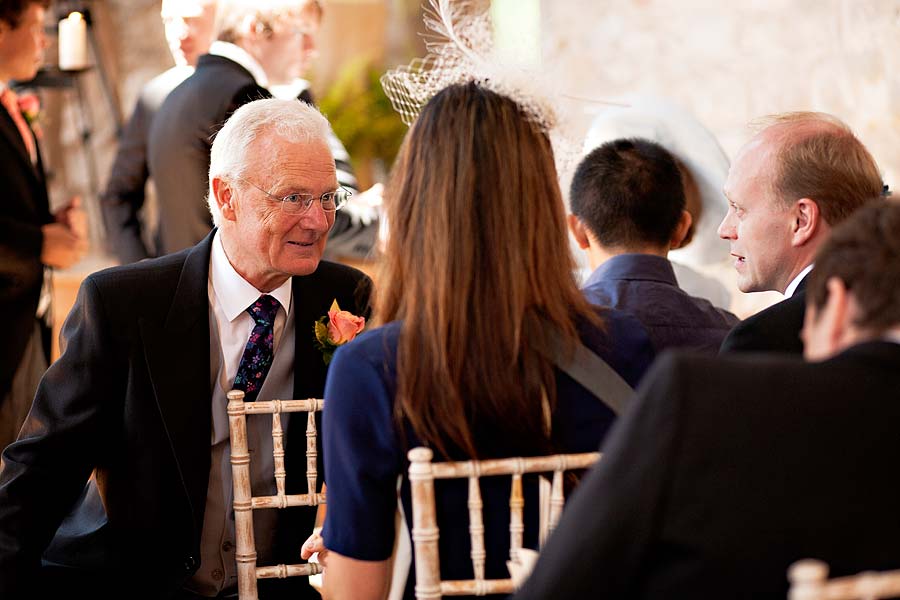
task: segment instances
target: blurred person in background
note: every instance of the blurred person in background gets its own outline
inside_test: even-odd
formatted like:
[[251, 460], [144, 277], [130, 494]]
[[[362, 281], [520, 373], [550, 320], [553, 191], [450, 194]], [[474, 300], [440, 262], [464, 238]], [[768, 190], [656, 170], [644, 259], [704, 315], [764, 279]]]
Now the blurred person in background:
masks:
[[66, 269], [76, 263], [87, 251], [87, 223], [78, 198], [51, 213], [40, 147], [28, 121], [29, 116], [10, 85], [12, 81], [28, 81], [34, 78], [42, 63], [47, 42], [44, 31], [45, 12], [50, 2], [42, 0], [4, 0], [0, 5], [0, 108], [0, 187], [2, 194], [0, 205], [0, 309], [6, 318], [6, 329], [0, 348], [0, 450], [14, 440], [30, 407], [38, 383], [50, 360], [52, 314], [50, 268]]
[[142, 88], [133, 112], [119, 140], [118, 149], [110, 174], [105, 192], [101, 195], [101, 206], [107, 237], [107, 247], [120, 263], [125, 264], [157, 255], [150, 236], [150, 214], [153, 210], [147, 196], [147, 185], [149, 174], [147, 154], [148, 134], [152, 120], [169, 93], [193, 72], [199, 57], [207, 52], [214, 38], [216, 6], [216, 0], [162, 0], [161, 14], [169, 49], [176, 65], [150, 81]]
[[[227, 117], [238, 107], [252, 100], [271, 97], [270, 86], [289, 86], [301, 76], [316, 53], [316, 38], [321, 23], [322, 9], [317, 0], [271, 0], [263, 3], [253, 0], [219, 0], [216, 38], [206, 55], [200, 56], [194, 73], [171, 92], [150, 127], [148, 151], [149, 170], [158, 190], [159, 224], [156, 237], [158, 254], [173, 252], [191, 246], [204, 237], [212, 226], [206, 206], [206, 179], [211, 141]], [[380, 204], [380, 187], [365, 193], [357, 194], [337, 216], [331, 232], [327, 258], [339, 258], [346, 255], [367, 256], [372, 247], [377, 229], [377, 210], [372, 206]], [[351, 191], [356, 192], [357, 183], [345, 149], [333, 133], [329, 133], [329, 143], [336, 165], [339, 183]]]

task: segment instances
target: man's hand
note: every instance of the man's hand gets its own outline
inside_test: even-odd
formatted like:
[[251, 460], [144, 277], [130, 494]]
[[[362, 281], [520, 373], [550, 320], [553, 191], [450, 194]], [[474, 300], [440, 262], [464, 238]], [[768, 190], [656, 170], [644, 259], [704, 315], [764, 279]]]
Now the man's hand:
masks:
[[43, 240], [41, 256], [41, 262], [50, 267], [62, 269], [69, 268], [84, 256], [88, 249], [87, 220], [84, 212], [80, 205], [80, 198], [74, 197], [70, 203], [60, 209], [54, 214], [55, 222], [42, 226]]
[[86, 240], [88, 236], [87, 219], [86, 212], [82, 209], [80, 197], [74, 196], [67, 205], [59, 209], [54, 215], [55, 221], [65, 225], [76, 235]]
[[304, 544], [301, 550], [301, 558], [308, 561], [312, 555], [318, 553], [317, 561], [321, 564], [323, 568], [327, 566], [326, 564], [328, 552], [327, 548], [324, 545], [324, 541], [319, 532], [321, 528], [317, 528]]

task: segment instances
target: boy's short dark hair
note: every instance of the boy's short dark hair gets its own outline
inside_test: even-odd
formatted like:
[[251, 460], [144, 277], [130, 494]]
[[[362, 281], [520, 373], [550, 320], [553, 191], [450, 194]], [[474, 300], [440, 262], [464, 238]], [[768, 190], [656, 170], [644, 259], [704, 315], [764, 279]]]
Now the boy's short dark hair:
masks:
[[586, 156], [577, 168], [570, 189], [570, 204], [572, 213], [581, 219], [602, 246], [609, 247], [631, 247], [649, 244], [664, 246], [668, 244], [685, 208], [685, 198], [681, 175], [675, 158], [662, 146], [646, 139], [633, 138], [615, 140], [601, 145]]
[[2, 21], [14, 29], [19, 26], [23, 15], [30, 5], [37, 4], [45, 9], [49, 8], [50, 0], [3, 0], [0, 3], [0, 21]]

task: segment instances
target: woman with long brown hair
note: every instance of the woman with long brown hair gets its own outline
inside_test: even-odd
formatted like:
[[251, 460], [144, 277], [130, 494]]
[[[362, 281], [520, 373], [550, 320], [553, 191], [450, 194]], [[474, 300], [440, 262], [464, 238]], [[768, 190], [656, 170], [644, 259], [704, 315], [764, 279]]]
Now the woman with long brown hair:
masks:
[[[385, 200], [390, 231], [375, 310], [380, 326], [336, 351], [326, 386], [323, 437], [329, 512], [322, 536], [329, 551], [325, 582], [328, 599], [383, 598], [389, 579], [398, 478], [407, 472], [406, 450], [421, 445], [432, 447], [440, 460], [595, 451], [615, 416], [609, 407], [555, 366], [550, 347], [567, 357], [581, 343], [606, 361], [633, 386], [653, 358], [646, 335], [633, 318], [589, 306], [578, 289], [566, 235], [564, 210], [549, 138], [513, 100], [475, 83], [451, 85], [429, 100], [408, 135], [394, 169]], [[443, 577], [470, 578], [465, 487], [437, 486]], [[508, 553], [508, 483], [483, 479], [488, 577], [506, 577], [504, 560]], [[410, 516], [408, 483], [404, 476], [400, 495]], [[526, 545], [536, 545], [535, 526], [526, 530]], [[412, 574], [406, 596], [412, 597]]]

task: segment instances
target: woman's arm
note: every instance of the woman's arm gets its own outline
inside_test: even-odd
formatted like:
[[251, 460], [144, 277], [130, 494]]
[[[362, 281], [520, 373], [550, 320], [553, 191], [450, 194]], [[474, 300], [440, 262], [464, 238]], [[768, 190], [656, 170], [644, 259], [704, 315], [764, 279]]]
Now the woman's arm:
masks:
[[324, 575], [324, 588], [323, 599], [328, 600], [385, 600], [389, 592], [392, 576], [391, 560], [379, 561], [366, 561], [349, 558], [332, 551], [328, 553], [328, 562], [326, 571]]

